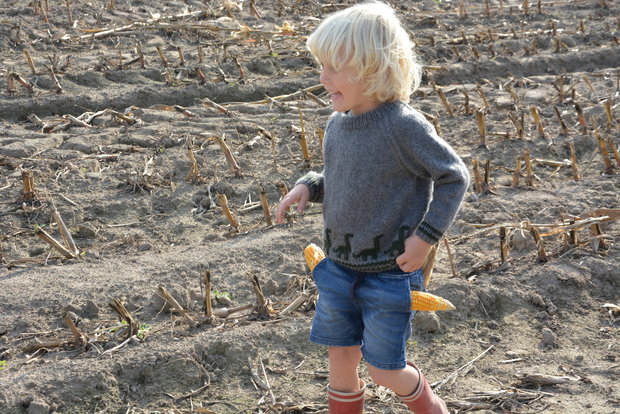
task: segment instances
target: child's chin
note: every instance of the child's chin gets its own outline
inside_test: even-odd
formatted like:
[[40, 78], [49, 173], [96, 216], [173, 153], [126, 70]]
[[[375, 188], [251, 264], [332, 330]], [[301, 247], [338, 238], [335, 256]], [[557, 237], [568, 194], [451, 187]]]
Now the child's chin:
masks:
[[333, 107], [334, 111], [341, 112], [347, 111], [348, 109], [346, 106], [339, 102], [336, 102], [332, 101], [332, 109]]

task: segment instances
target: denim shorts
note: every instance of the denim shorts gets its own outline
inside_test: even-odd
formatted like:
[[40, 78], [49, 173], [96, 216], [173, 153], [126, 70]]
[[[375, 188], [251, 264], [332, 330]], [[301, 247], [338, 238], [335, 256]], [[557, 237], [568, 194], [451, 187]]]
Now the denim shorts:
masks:
[[424, 277], [421, 269], [407, 274], [398, 268], [376, 273], [358, 272], [339, 265], [329, 259], [324, 259], [314, 268], [313, 275], [319, 294], [310, 335], [310, 341], [327, 346], [353, 346], [360, 345], [363, 357], [367, 363], [380, 369], [391, 370], [403, 369], [406, 365], [406, 343], [411, 334], [411, 321], [416, 312], [411, 310], [411, 290], [424, 290]]

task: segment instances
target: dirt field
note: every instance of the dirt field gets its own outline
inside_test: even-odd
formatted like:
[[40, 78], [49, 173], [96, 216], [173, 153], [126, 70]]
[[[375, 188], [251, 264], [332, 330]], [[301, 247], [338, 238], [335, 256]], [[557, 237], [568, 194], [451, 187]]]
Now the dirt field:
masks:
[[[291, 214], [287, 225], [271, 225], [264, 214], [261, 192], [272, 213], [283, 191], [307, 170], [321, 170], [321, 132], [331, 111], [328, 97], [318, 83], [318, 67], [303, 46], [306, 38], [324, 16], [354, 2], [260, 0], [243, 2], [176, 0], [35, 1], [5, 0], [0, 7], [0, 413], [325, 413], [326, 350], [307, 341], [316, 293], [301, 251], [310, 242], [321, 243], [321, 206], [314, 204], [302, 215]], [[610, 305], [620, 303], [620, 161], [617, 150], [620, 145], [620, 4], [616, 1], [423, 1], [392, 1], [415, 40], [426, 69], [422, 88], [411, 98], [466, 161], [475, 180], [447, 239], [439, 245], [430, 291], [453, 301], [457, 311], [417, 314], [409, 351], [453, 412], [603, 414], [620, 412], [620, 312]], [[404, 414], [406, 409], [384, 388], [370, 384], [366, 412]], [[226, 317], [205, 317], [205, 277], [209, 274], [213, 309], [247, 307]], [[225, 194], [234, 222], [227, 220], [221, 195]], [[75, 242], [61, 237], [62, 221]], [[257, 281], [264, 300], [260, 304], [252, 281]], [[167, 291], [178, 305], [163, 300]]]

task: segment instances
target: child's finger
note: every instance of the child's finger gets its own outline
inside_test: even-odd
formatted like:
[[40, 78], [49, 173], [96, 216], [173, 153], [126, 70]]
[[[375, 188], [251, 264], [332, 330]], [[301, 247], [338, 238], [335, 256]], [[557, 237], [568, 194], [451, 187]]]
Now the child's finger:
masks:
[[302, 193], [299, 200], [297, 208], [297, 212], [302, 214], [305, 209], [306, 205], [309, 200], [309, 198], [308, 194], [304, 193]]
[[276, 223], [283, 223], [284, 221], [284, 213], [285, 211], [291, 203], [291, 202], [285, 199], [283, 199], [279, 204], [277, 208], [276, 213], [275, 220], [276, 218]]

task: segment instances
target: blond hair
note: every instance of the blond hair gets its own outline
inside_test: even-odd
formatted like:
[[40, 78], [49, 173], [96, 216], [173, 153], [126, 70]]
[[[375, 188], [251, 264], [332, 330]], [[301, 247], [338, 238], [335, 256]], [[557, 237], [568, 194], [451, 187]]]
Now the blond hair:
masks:
[[321, 64], [329, 65], [336, 70], [340, 70], [346, 65], [355, 69], [358, 75], [352, 81], [363, 81], [367, 84], [364, 95], [377, 98], [381, 102], [398, 100], [409, 103], [410, 96], [419, 86], [421, 78], [421, 66], [413, 49], [413, 44], [404, 28], [389, 5], [379, 2], [369, 2], [350, 7], [328, 16], [307, 39], [307, 46], [310, 51]]

